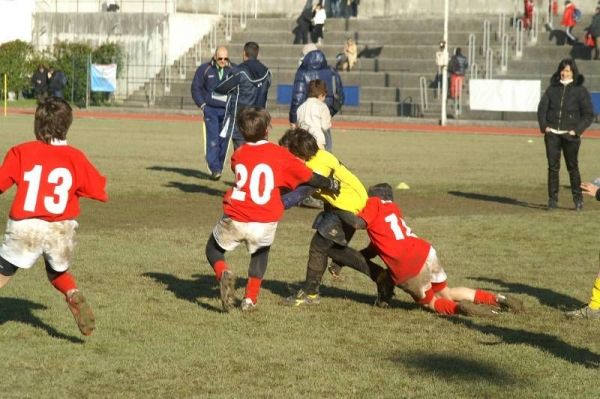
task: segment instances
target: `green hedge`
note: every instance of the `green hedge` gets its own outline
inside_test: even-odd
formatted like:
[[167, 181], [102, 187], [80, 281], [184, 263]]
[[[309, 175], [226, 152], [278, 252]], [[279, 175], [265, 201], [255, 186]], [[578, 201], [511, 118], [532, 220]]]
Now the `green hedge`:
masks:
[[[21, 92], [28, 92], [31, 88], [30, 77], [39, 65], [52, 66], [56, 70], [63, 70], [68, 80], [64, 93], [66, 99], [79, 106], [84, 106], [86, 93], [88, 73], [87, 67], [90, 59], [94, 63], [104, 64], [117, 63], [117, 74], [120, 75], [123, 68], [123, 52], [121, 47], [114, 43], [106, 43], [94, 49], [85, 43], [77, 43], [59, 42], [55, 44], [51, 53], [35, 51], [31, 45], [19, 40], [0, 44], [0, 75], [7, 74], [8, 78], [8, 91], [13, 91], [19, 96]], [[110, 98], [110, 93], [91, 93], [90, 101], [92, 105], [106, 104]], [[3, 81], [0, 90], [3, 96]]]

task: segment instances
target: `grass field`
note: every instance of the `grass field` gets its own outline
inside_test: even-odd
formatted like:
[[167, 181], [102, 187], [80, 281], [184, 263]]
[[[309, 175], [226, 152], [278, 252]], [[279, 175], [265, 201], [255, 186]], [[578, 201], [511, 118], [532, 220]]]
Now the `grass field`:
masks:
[[[566, 171], [561, 171], [561, 210], [546, 212], [546, 164], [542, 138], [397, 132], [334, 131], [335, 153], [368, 185], [384, 181], [409, 184], [410, 189], [395, 192], [413, 231], [434, 244], [449, 275], [449, 283], [513, 293], [528, 306], [525, 315], [503, 314], [493, 319], [439, 317], [416, 306], [408, 296], [398, 291], [391, 310], [374, 308], [375, 286], [363, 276], [346, 269], [344, 282], [335, 283], [325, 276], [320, 307], [286, 309], [278, 302], [296, 288], [304, 277], [314, 209], [291, 209], [279, 226], [257, 312], [222, 314], [216, 282], [204, 256], [204, 245], [221, 211], [221, 196], [234, 177], [228, 171], [221, 182], [210, 182], [201, 154], [202, 146], [199, 123], [77, 119], [69, 135], [69, 143], [81, 148], [108, 178], [109, 202], [105, 204], [84, 200], [73, 272], [96, 313], [97, 329], [91, 337], [81, 337], [61, 295], [47, 282], [41, 261], [30, 271], [20, 271], [0, 293], [0, 364], [4, 365], [2, 398], [100, 398], [183, 397], [238, 398], [454, 398], [597, 398], [600, 361], [599, 322], [567, 321], [561, 312], [586, 304], [598, 267], [600, 203], [588, 199], [581, 214], [573, 212]], [[32, 139], [32, 116], [0, 117], [0, 149], [4, 152], [13, 144]], [[600, 175], [600, 139], [586, 139], [580, 153], [581, 176], [588, 181]], [[243, 296], [248, 256], [241, 248], [227, 257], [239, 277], [237, 295]], [[6, 218], [14, 190], [0, 196], [1, 218]], [[368, 241], [361, 231], [352, 244], [360, 248]], [[274, 140], [283, 132], [276, 128]]]

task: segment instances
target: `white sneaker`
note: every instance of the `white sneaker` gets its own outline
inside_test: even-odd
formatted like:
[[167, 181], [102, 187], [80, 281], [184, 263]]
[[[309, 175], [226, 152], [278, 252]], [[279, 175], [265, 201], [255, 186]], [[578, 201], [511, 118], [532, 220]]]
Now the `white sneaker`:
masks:
[[256, 310], [256, 304], [249, 298], [244, 298], [241, 303], [241, 310], [244, 312], [251, 312], [255, 310]]

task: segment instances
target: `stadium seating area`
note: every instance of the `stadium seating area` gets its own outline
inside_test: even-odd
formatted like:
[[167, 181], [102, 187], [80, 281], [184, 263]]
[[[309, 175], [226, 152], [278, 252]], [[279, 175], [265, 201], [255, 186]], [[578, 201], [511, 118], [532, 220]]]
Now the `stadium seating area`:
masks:
[[[425, 19], [392, 18], [354, 19], [331, 19], [327, 21], [323, 49], [330, 64], [335, 65], [335, 56], [342, 51], [344, 41], [351, 36], [357, 41], [359, 53], [366, 48], [369, 58], [361, 56], [353, 71], [341, 73], [345, 85], [359, 87], [359, 106], [346, 106], [343, 111], [344, 115], [387, 117], [439, 117], [441, 105], [433, 82], [436, 70], [435, 52], [442, 37], [443, 18]], [[577, 58], [580, 70], [586, 77], [586, 85], [590, 91], [600, 91], [600, 63], [589, 60], [591, 52], [581, 45], [564, 45], [564, 32], [546, 30], [541, 22], [537, 42], [532, 43], [525, 32], [522, 58], [515, 58], [515, 30], [506, 16], [506, 32], [509, 36], [507, 72], [500, 72], [500, 44], [498, 14], [454, 17], [449, 22], [449, 48], [461, 47], [464, 55], [468, 54], [469, 35], [475, 35], [475, 61], [479, 78], [485, 77], [485, 58], [481, 51], [484, 21], [489, 21], [491, 28], [490, 46], [493, 50], [493, 79], [540, 79], [544, 89], [560, 58], [571, 56]], [[291, 84], [300, 58], [302, 45], [292, 45], [295, 22], [293, 18], [249, 18], [243, 30], [235, 20], [230, 42], [225, 41], [225, 22], [218, 27], [217, 43], [227, 45], [233, 62], [240, 62], [243, 44], [251, 39], [261, 45], [260, 59], [273, 71], [273, 88], [270, 95], [269, 109], [276, 114], [285, 115], [288, 110], [287, 104], [277, 104], [277, 87]], [[155, 83], [149, 82], [124, 101], [126, 106], [149, 106], [149, 93], [152, 89], [152, 106], [189, 110], [196, 108], [190, 96], [190, 84], [198, 62], [195, 56], [200, 46], [195, 46], [169, 69], [160, 72]], [[464, 91], [462, 118], [518, 120], [534, 118], [532, 113], [510, 113], [471, 111], [468, 106], [468, 90]], [[205, 62], [211, 55], [209, 37], [202, 39], [201, 61]], [[425, 108], [420, 85], [422, 76], [426, 81], [427, 106]], [[582, 30], [589, 22], [589, 15], [576, 28], [575, 33], [582, 37]], [[166, 73], [170, 74], [170, 91], [165, 93], [163, 81]], [[453, 116], [453, 110], [450, 106], [448, 115]]]

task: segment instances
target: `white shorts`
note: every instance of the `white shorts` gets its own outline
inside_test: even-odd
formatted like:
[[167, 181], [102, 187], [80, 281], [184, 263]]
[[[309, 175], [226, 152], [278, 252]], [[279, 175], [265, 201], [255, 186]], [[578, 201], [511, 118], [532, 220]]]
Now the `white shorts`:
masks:
[[31, 268], [38, 258], [43, 255], [55, 272], [63, 272], [69, 269], [75, 245], [75, 233], [78, 223], [74, 220], [68, 220], [53, 222], [49, 222], [39, 219], [28, 219], [16, 221], [9, 218], [2, 245], [0, 249], [0, 256], [15, 266], [24, 269]]
[[432, 247], [431, 248], [423, 266], [418, 275], [409, 279], [404, 283], [400, 285], [401, 288], [412, 296], [417, 299], [424, 299], [427, 291], [432, 288], [432, 283], [444, 283], [447, 279], [447, 275], [440, 263], [438, 259], [436, 250]]
[[224, 215], [219, 221], [213, 230], [213, 235], [219, 246], [227, 251], [231, 251], [237, 247], [240, 243], [244, 242], [250, 254], [252, 254], [261, 248], [271, 246], [274, 240], [278, 222], [270, 222], [266, 223], [254, 222], [241, 222], [235, 221]]

